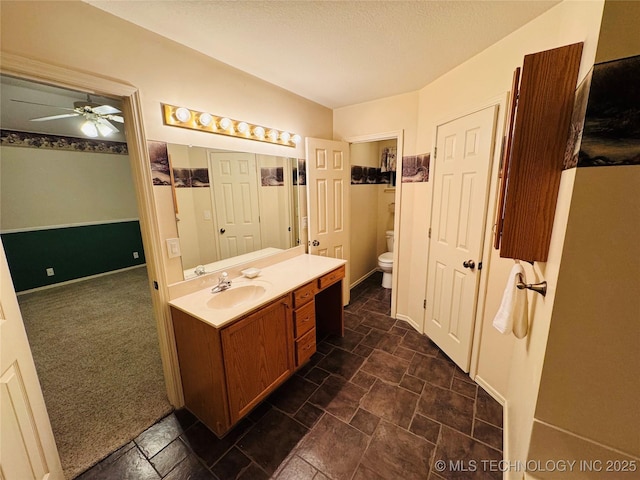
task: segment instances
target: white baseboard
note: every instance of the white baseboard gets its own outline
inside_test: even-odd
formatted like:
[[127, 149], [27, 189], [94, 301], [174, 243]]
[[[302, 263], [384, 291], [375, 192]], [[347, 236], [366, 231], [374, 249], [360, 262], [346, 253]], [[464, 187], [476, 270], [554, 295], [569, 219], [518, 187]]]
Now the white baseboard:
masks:
[[47, 290], [53, 288], [71, 284], [80, 282], [100, 277], [122, 272], [138, 268], [145, 267], [147, 263], [133, 266], [102, 273], [79, 278], [57, 283], [35, 288], [15, 293], [18, 296], [39, 291]]
[[354, 282], [350, 285], [350, 289], [352, 289], [364, 281], [372, 275], [379, 271], [377, 268], [372, 270]]
[[479, 385], [493, 398], [504, 407], [506, 406], [506, 399], [496, 390], [488, 383], [477, 374], [473, 380]]
[[408, 316], [401, 314], [397, 314], [395, 318], [401, 320], [403, 320], [410, 324], [414, 329], [420, 333], [424, 333], [420, 331], [420, 329], [418, 323]]

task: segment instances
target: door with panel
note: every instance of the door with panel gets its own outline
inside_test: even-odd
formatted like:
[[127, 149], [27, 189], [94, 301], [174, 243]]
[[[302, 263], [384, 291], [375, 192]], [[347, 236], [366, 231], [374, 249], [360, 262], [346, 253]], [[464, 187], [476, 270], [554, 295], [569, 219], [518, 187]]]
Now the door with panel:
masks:
[[64, 476], [44, 400], [9, 271], [4, 250], [0, 242], [0, 439], [0, 477], [8, 479], [33, 479], [62, 480]]
[[254, 154], [234, 152], [210, 152], [209, 157], [216, 217], [216, 224], [218, 231], [218, 242], [220, 250], [220, 258], [227, 258], [261, 249], [261, 242], [256, 161]]
[[[350, 255], [350, 235], [349, 223], [350, 197], [349, 193], [351, 176], [348, 143], [321, 139], [306, 138], [306, 146], [309, 246], [309, 253], [319, 255], [342, 259], [349, 261]], [[343, 301], [345, 305], [349, 303], [349, 290], [350, 280], [349, 264], [347, 262], [345, 280], [343, 284]]]
[[437, 126], [432, 206], [424, 331], [456, 364], [466, 372], [469, 368], [480, 272], [482, 267], [482, 253], [490, 180], [489, 176], [494, 148], [494, 132], [498, 107], [495, 105]]

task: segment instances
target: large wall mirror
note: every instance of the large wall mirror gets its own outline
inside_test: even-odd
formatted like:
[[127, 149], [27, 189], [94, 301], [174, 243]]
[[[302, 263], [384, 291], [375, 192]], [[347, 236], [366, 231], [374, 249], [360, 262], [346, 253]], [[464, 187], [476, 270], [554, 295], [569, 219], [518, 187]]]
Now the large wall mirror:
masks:
[[236, 152], [176, 144], [166, 144], [173, 175], [173, 186], [178, 234], [180, 241], [184, 279], [190, 279], [202, 274], [273, 254], [306, 243], [306, 185], [304, 173], [304, 162], [294, 158], [242, 152]]

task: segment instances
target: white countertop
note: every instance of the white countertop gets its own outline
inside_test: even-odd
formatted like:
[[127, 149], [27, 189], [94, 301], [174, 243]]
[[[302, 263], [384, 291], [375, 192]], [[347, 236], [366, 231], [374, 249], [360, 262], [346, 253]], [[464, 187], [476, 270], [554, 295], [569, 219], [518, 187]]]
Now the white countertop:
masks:
[[223, 309], [214, 309], [207, 307], [207, 303], [215, 294], [211, 293], [211, 286], [187, 295], [182, 296], [170, 301], [170, 305], [217, 328], [221, 327], [238, 318], [250, 311], [267, 304], [285, 294], [345, 264], [345, 260], [313, 255], [303, 254], [290, 259], [262, 268], [260, 275], [253, 279], [249, 279], [241, 276], [229, 279], [233, 282], [230, 289], [247, 284], [266, 285], [267, 291], [259, 298], [234, 307]]

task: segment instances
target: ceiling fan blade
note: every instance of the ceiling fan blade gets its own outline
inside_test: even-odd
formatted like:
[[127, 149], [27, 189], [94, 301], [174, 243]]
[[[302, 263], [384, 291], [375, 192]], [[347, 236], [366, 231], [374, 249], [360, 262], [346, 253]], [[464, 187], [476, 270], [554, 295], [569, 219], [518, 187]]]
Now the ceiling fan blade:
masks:
[[80, 116], [76, 113], [71, 113], [73, 114], [65, 114], [50, 116], [31, 119], [29, 120], [34, 121], [44, 121], [60, 119], [64, 118]]
[[118, 109], [112, 106], [108, 105], [103, 105], [96, 107], [92, 108], [92, 112], [102, 115], [107, 114], [111, 114], [120, 113], [122, 112]]
[[111, 135], [112, 133], [119, 132], [117, 128], [107, 120], [103, 118], [98, 118], [96, 121], [96, 126], [101, 135], [104, 137]]
[[21, 103], [29, 104], [33, 105], [44, 106], [61, 109], [64, 110], [68, 110], [72, 111], [75, 109], [70, 108], [53, 105], [51, 105], [39, 103], [27, 101], [14, 99], [11, 99], [11, 101]]
[[122, 116], [116, 115], [106, 115], [106, 116], [102, 118], [105, 118], [109, 120], [121, 123], [124, 123], [124, 119]]

